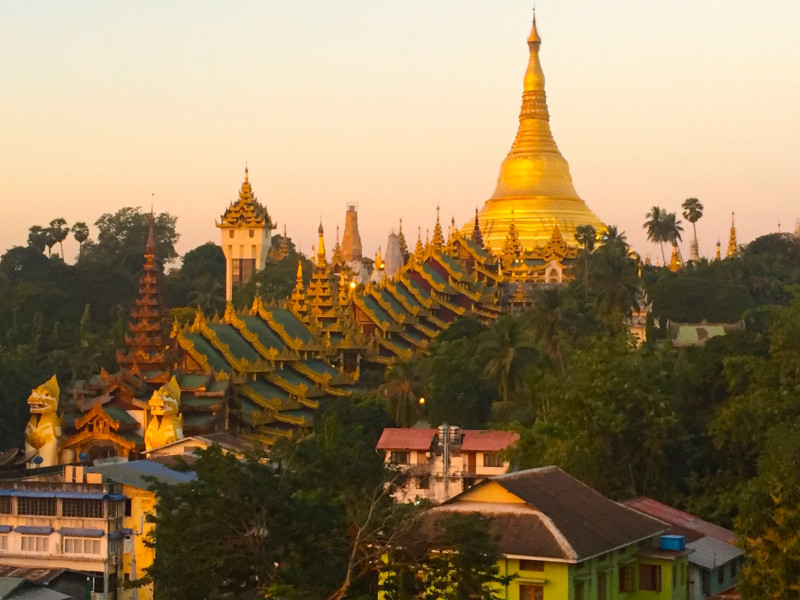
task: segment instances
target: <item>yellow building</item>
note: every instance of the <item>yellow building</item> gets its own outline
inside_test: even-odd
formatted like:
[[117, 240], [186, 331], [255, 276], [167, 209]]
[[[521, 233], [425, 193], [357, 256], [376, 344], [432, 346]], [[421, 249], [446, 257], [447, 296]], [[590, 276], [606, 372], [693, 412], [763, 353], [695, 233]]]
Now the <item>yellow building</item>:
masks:
[[152, 478], [162, 483], [177, 484], [193, 480], [197, 476], [192, 472], [181, 472], [173, 470], [156, 461], [141, 460], [129, 462], [115, 462], [89, 468], [90, 474], [100, 477], [108, 484], [120, 486], [122, 494], [125, 498], [125, 509], [122, 523], [123, 533], [120, 561], [118, 570], [119, 582], [116, 600], [153, 600], [152, 585], [137, 588], [125, 587], [128, 583], [144, 576], [144, 569], [151, 565], [154, 559], [154, 549], [146, 546], [145, 541], [152, 532], [153, 525], [146, 522], [147, 515], [153, 513], [156, 501], [155, 494], [148, 489], [151, 484], [148, 478]]
[[[534, 250], [548, 243], [557, 228], [570, 246], [578, 246], [573, 238], [579, 225], [592, 225], [599, 235], [606, 227], [578, 195], [574, 187], [567, 162], [561, 154], [551, 134], [545, 88], [545, 80], [539, 56], [541, 42], [535, 19], [528, 42], [530, 56], [524, 79], [524, 87], [517, 135], [509, 152], [501, 166], [495, 191], [477, 215], [485, 245], [496, 254], [503, 254], [510, 232], [513, 228], [522, 251]], [[471, 220], [461, 230], [463, 235], [469, 235], [473, 228]]]
[[664, 536], [670, 525], [610, 500], [558, 468], [551, 466], [492, 477], [428, 512], [426, 518], [434, 520], [456, 513], [477, 512], [491, 518], [491, 530], [503, 555], [500, 565], [501, 575], [516, 575], [500, 596], [511, 600], [687, 600], [687, 555], [680, 536]]
[[233, 289], [248, 282], [255, 272], [264, 268], [271, 246], [271, 233], [276, 227], [264, 206], [254, 196], [249, 179], [247, 167], [237, 201], [230, 204], [216, 225], [221, 231], [221, 244], [226, 262], [226, 300], [231, 302]]

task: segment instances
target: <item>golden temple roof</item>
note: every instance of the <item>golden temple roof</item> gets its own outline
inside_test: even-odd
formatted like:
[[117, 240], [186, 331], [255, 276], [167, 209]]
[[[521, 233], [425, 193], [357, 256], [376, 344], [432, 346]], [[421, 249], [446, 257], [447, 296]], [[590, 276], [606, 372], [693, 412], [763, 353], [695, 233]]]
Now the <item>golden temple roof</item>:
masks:
[[239, 192], [239, 197], [237, 201], [231, 204], [221, 216], [220, 221], [216, 226], [222, 228], [230, 228], [238, 226], [245, 227], [265, 227], [271, 229], [275, 229], [267, 210], [257, 199], [253, 194], [252, 187], [249, 181], [249, 176], [248, 169], [245, 167], [245, 176]]
[[[551, 133], [545, 89], [545, 79], [539, 57], [541, 42], [534, 16], [532, 29], [527, 41], [530, 55], [524, 78], [524, 87], [517, 135], [507, 156], [501, 166], [495, 191], [479, 212], [478, 218], [485, 245], [496, 253], [501, 253], [505, 245], [509, 228], [513, 218], [521, 247], [527, 249], [547, 243], [555, 226], [559, 227], [567, 243], [572, 243], [577, 226], [590, 224], [598, 231], [605, 230], [605, 226], [578, 195], [574, 187], [567, 162], [559, 151]], [[470, 235], [475, 227], [471, 221], [462, 228], [463, 235]]]

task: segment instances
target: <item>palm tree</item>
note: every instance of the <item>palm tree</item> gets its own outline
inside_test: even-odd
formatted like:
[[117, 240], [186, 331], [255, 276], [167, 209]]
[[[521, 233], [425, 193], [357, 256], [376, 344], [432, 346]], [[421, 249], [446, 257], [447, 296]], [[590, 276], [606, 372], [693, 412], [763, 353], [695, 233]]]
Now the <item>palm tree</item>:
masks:
[[596, 236], [596, 231], [593, 225], [580, 225], [576, 228], [575, 239], [583, 247], [584, 261], [584, 284], [585, 298], [588, 298], [588, 259], [595, 246]]
[[51, 221], [48, 228], [54, 240], [54, 242], [59, 244], [62, 260], [64, 259], [63, 242], [69, 234], [70, 230], [65, 219], [61, 218], [58, 218]]
[[421, 372], [421, 362], [413, 360], [395, 362], [389, 369], [386, 376], [386, 383], [381, 386], [383, 395], [386, 400], [388, 412], [393, 416], [395, 423], [398, 427], [411, 427], [422, 415], [424, 407], [425, 383], [426, 378]]
[[696, 223], [703, 215], [703, 204], [696, 198], [687, 198], [682, 204], [683, 212], [682, 214], [684, 218], [692, 224], [694, 239], [691, 245], [690, 252], [690, 260], [699, 261], [699, 256], [698, 243], [696, 231]]
[[43, 253], [45, 248], [47, 245], [47, 234], [45, 229], [37, 225], [35, 225], [29, 228], [28, 243], [30, 247], [34, 248]]
[[664, 234], [664, 218], [666, 214], [665, 209], [655, 206], [646, 214], [646, 220], [643, 226], [647, 231], [647, 237], [649, 241], [660, 244], [663, 264], [666, 265], [666, 260], [664, 250], [664, 242], [668, 240]]
[[74, 238], [79, 244], [79, 257], [81, 252], [83, 243], [89, 238], [89, 228], [85, 222], [76, 222], [73, 226], [71, 230]]
[[680, 247], [678, 243], [682, 240], [682, 234], [683, 228], [680, 220], [677, 220], [676, 213], [665, 213], [663, 219], [663, 230], [664, 240], [672, 244], [677, 247], [681, 262], [684, 263]]
[[622, 327], [624, 318], [630, 316], [632, 310], [638, 307], [637, 299], [639, 290], [639, 283], [637, 273], [638, 267], [637, 260], [631, 254], [623, 231], [619, 233], [615, 227], [610, 233], [608, 241], [595, 253], [594, 286], [596, 290], [596, 306], [600, 314], [604, 316], [615, 331], [619, 331]]
[[479, 352], [487, 358], [484, 369], [485, 375], [490, 378], [496, 380], [500, 399], [505, 402], [519, 393], [528, 391], [523, 375], [525, 368], [534, 361], [536, 350], [524, 325], [522, 319], [506, 316], [498, 320], [491, 329], [480, 336], [480, 347]]

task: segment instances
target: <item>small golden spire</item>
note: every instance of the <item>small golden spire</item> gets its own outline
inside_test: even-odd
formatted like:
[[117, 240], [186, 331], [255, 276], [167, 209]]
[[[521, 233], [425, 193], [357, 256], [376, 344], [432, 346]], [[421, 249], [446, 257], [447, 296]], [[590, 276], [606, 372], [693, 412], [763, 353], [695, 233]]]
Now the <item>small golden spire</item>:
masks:
[[473, 229], [471, 237], [473, 241], [480, 247], [483, 248], [484, 244], [482, 233], [480, 227], [478, 212], [477, 207], [475, 210], [475, 216]]
[[318, 230], [319, 238], [317, 254], [317, 264], [322, 267], [326, 261], [326, 255], [323, 236], [324, 232], [323, 226], [321, 220]]
[[424, 255], [424, 249], [421, 237], [421, 227], [418, 227], [418, 239], [416, 245], [414, 254], [414, 258], [417, 263], [421, 263], [423, 259]]
[[716, 244], [716, 254], [715, 258], [717, 261], [721, 260], [721, 244], [719, 238]]
[[434, 228], [434, 232], [432, 242], [433, 246], [437, 249], [441, 249], [444, 243], [444, 238], [439, 215], [440, 210], [437, 204], [437, 213], [436, 222]]
[[735, 222], [735, 214], [732, 210], [732, 219], [727, 252], [727, 257], [731, 257], [736, 255], [738, 248], [736, 235]]
[[249, 181], [249, 173], [248, 168], [246, 163], [245, 174], [245, 180], [244, 178], [245, 183], [248, 183]]

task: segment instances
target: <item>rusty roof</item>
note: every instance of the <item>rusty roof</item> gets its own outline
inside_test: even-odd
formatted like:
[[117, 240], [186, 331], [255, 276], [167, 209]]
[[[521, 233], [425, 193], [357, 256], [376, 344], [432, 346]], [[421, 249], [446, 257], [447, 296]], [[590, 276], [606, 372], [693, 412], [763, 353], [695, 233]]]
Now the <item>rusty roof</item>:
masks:
[[391, 428], [385, 428], [376, 446], [377, 450], [409, 450], [426, 451], [430, 449], [433, 440], [437, 433], [437, 429]]
[[495, 430], [463, 430], [464, 437], [460, 447], [461, 451], [473, 451], [498, 452], [506, 449], [513, 445], [519, 438], [519, 434], [513, 431]]
[[0, 577], [16, 578], [23, 579], [28, 583], [40, 585], [46, 585], [64, 573], [66, 569], [48, 568], [37, 568], [13, 566], [0, 564]]
[[707, 536], [729, 544], [735, 544], [735, 535], [733, 531], [712, 523], [705, 521], [694, 515], [669, 506], [648, 497], [639, 497], [622, 502], [627, 506], [644, 514], [645, 514], [670, 524], [683, 533], [687, 530], [694, 533], [694, 537], [687, 534], [686, 538]]
[[[545, 523], [550, 523], [554, 537], [560, 540], [562, 552], [552, 558], [575, 560], [584, 560], [665, 532], [668, 528], [667, 524], [609, 499], [557, 467], [549, 466], [492, 477], [479, 484], [472, 490], [495, 483], [522, 500], [527, 507], [543, 515]], [[499, 509], [504, 504], [469, 502], [483, 513]], [[460, 497], [470, 495], [471, 489], [448, 501], [447, 505], [457, 504]]]

